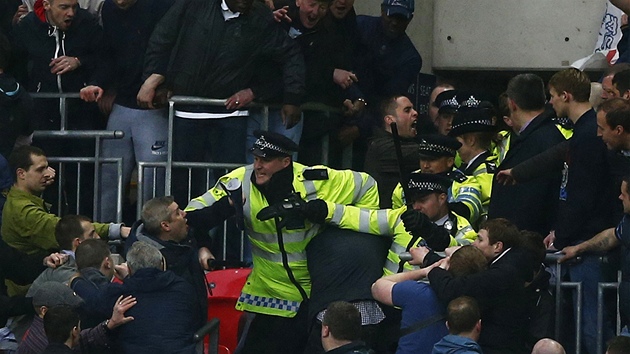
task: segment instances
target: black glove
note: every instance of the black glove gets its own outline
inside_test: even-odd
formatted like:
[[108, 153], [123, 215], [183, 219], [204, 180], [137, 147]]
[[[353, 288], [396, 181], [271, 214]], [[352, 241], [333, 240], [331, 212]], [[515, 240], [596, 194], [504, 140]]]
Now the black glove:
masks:
[[304, 216], [309, 220], [314, 223], [323, 224], [328, 214], [328, 209], [327, 205], [325, 201], [320, 199], [317, 199], [307, 202], [303, 212]]
[[425, 214], [408, 207], [406, 211], [401, 216], [401, 220], [402, 220], [406, 230], [413, 236], [423, 238], [426, 242], [428, 247], [436, 251], [443, 251], [450, 243], [450, 236], [447, 230], [442, 227], [439, 227], [429, 220], [429, 219]]
[[428, 224], [433, 224], [428, 218], [427, 216], [419, 211], [412, 209], [414, 208], [407, 207], [407, 210], [401, 215], [401, 219], [407, 231], [414, 236], [423, 237], [427, 232], [427, 228], [431, 226]]

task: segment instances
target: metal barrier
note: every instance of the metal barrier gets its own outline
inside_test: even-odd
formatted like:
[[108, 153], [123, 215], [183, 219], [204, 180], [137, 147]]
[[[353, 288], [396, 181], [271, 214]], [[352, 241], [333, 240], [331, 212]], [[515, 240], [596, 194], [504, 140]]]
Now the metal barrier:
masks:
[[[85, 139], [95, 139], [95, 157], [49, 157], [50, 161], [62, 164], [77, 163], [77, 174], [81, 176], [81, 164], [92, 163], [96, 166], [105, 163], [116, 163], [118, 168], [117, 181], [117, 191], [116, 222], [122, 222], [122, 202], [124, 187], [122, 183], [122, 158], [101, 158], [101, 139], [118, 139], [124, 136], [123, 131], [67, 131], [68, 122], [67, 99], [80, 99], [79, 93], [31, 93], [32, 97], [38, 99], [59, 99], [59, 106], [61, 121], [59, 131], [38, 131], [33, 135], [38, 138]], [[161, 167], [165, 169], [165, 179], [164, 192], [166, 196], [172, 194], [172, 176], [173, 168], [188, 168], [188, 194], [189, 200], [195, 196], [190, 196], [192, 169], [206, 169], [206, 188], [211, 186], [209, 174], [211, 169], [233, 169], [241, 166], [241, 164], [221, 164], [213, 163], [173, 162], [173, 131], [175, 112], [175, 105], [182, 104], [224, 106], [225, 99], [217, 99], [182, 96], [175, 96], [169, 99], [169, 108], [167, 152], [167, 160], [163, 163], [138, 162], [138, 196], [137, 213], [138, 219], [142, 207], [145, 202], [143, 192], [145, 183], [144, 175], [144, 168], [153, 168], [154, 173]], [[100, 197], [98, 192], [101, 184], [100, 168], [94, 168], [94, 183], [93, 218], [97, 221]], [[317, 103], [307, 103], [302, 106], [302, 110], [321, 111], [339, 113], [341, 110]], [[329, 148], [329, 135], [323, 137], [322, 146], [322, 164], [328, 164]], [[264, 119], [261, 125], [262, 130], [268, 128], [269, 105], [251, 104], [250, 107], [262, 107]], [[352, 162], [352, 146], [343, 150], [342, 165], [350, 167]], [[58, 174], [59, 185], [58, 210], [58, 215], [61, 215], [61, 190], [64, 179], [64, 169], [62, 166]], [[154, 189], [152, 194], [154, 198], [158, 193], [155, 189], [157, 174], [153, 173], [153, 180]], [[77, 209], [81, 194], [80, 185], [77, 185]]]
[[118, 189], [117, 204], [117, 218], [116, 222], [122, 222], [122, 158], [101, 158], [100, 153], [101, 139], [120, 139], [125, 136], [123, 131], [71, 131], [64, 130], [60, 131], [35, 131], [33, 136], [39, 138], [72, 139], [95, 139], [95, 153], [94, 157], [48, 157], [49, 162], [59, 162], [61, 167], [58, 174], [58, 206], [57, 215], [61, 215], [61, 199], [63, 182], [65, 181], [63, 163], [77, 163], [77, 208], [76, 212], [79, 213], [80, 188], [81, 172], [81, 164], [86, 163], [91, 163], [95, 166], [93, 175], [94, 181], [93, 219], [96, 220], [98, 215], [100, 176], [100, 168], [96, 168], [105, 163], [116, 163], [118, 171], [117, 176], [117, 185]]
[[74, 93], [48, 93], [39, 92], [35, 93], [30, 93], [31, 98], [46, 99], [50, 99], [59, 98], [59, 103], [60, 119], [61, 121], [60, 130], [64, 132], [67, 128], [67, 99], [80, 99], [80, 95], [78, 92]]
[[[191, 195], [192, 179], [192, 171], [196, 169], [205, 171], [205, 190], [210, 189], [215, 183], [211, 170], [223, 169], [225, 174], [230, 170], [244, 166], [240, 164], [198, 163], [188, 162], [171, 162], [172, 168], [178, 168], [187, 169], [188, 173], [187, 184], [187, 201], [197, 196]], [[155, 185], [155, 172], [157, 168], [163, 168], [167, 166], [167, 162], [138, 162], [138, 178], [137, 201], [136, 218], [140, 220], [141, 216], [142, 207], [145, 201], [143, 192], [145, 180], [144, 177], [146, 169], [152, 168], [154, 179], [152, 194], [152, 198], [158, 195]], [[223, 242], [222, 259], [225, 260], [227, 255], [226, 245], [228, 236], [227, 227], [228, 220], [225, 220], [223, 230]], [[240, 232], [240, 260], [244, 261], [244, 248], [245, 236], [244, 232]], [[169, 195], [165, 189], [165, 195]]]
[[[575, 337], [576, 354], [581, 354], [582, 326], [582, 311], [583, 297], [582, 282], [566, 282], [562, 281], [562, 274], [563, 264], [556, 262], [564, 255], [560, 253], [546, 254], [545, 263], [549, 266], [555, 266], [556, 277], [555, 292], [555, 339], [559, 340], [561, 336], [562, 320], [562, 293], [563, 289], [575, 289], [577, 301], [575, 308], [575, 322], [576, 339]], [[620, 301], [618, 288], [621, 280], [621, 272], [618, 271], [617, 278], [617, 282], [601, 282], [598, 284], [597, 307], [597, 354], [602, 354], [603, 343], [604, 309], [604, 290], [616, 290], [616, 334], [619, 334], [621, 330], [621, 324], [619, 312], [619, 303]], [[567, 263], [574, 262], [580, 262], [582, 258], [578, 257], [575, 259], [567, 261]], [[601, 263], [606, 263], [608, 259], [604, 256], [599, 258]]]

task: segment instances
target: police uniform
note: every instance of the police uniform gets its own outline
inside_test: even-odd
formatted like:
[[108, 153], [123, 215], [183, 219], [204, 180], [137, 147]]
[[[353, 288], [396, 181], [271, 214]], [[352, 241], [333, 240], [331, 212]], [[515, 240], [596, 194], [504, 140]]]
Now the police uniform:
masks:
[[[407, 251], [411, 248], [423, 243], [423, 237], [415, 238], [406, 230], [400, 216], [407, 210], [406, 206], [395, 209], [369, 210], [346, 205], [341, 205], [327, 201], [328, 212], [326, 222], [341, 228], [378, 235], [393, 236], [393, 241], [390, 247], [384, 269], [385, 275], [414, 269], [414, 266], [400, 260], [400, 254]], [[450, 211], [442, 224], [436, 225], [447, 231], [449, 239], [448, 246], [472, 244], [477, 235], [466, 219]], [[447, 193], [451, 182], [448, 178], [439, 175], [412, 173], [407, 182], [410, 190], [414, 195], [433, 193]]]
[[[447, 174], [454, 182], [448, 191], [449, 201], [452, 209], [462, 216], [470, 220], [475, 220], [481, 215], [482, 207], [482, 199], [481, 188], [474, 175], [468, 176], [454, 169], [451, 171], [439, 171]], [[423, 137], [419, 146], [419, 152], [422, 159], [436, 159], [442, 157], [455, 157], [457, 150], [461, 147], [461, 143], [454, 138], [449, 136], [435, 135], [428, 135]], [[394, 190], [392, 197], [392, 204], [393, 208], [400, 208], [405, 204], [404, 191], [399, 183]]]
[[[456, 176], [452, 190], [467, 190], [473, 187], [475, 194], [479, 193], [481, 208], [478, 212], [472, 209], [469, 220], [473, 223], [477, 221], [479, 216], [487, 215], [487, 212], [490, 201], [493, 180], [497, 167], [497, 157], [492, 154], [488, 149], [470, 160], [465, 167], [463, 164], [455, 173], [465, 176], [466, 179], [461, 183], [457, 180], [464, 179], [460, 176]], [[467, 106], [462, 106], [454, 120], [452, 129], [448, 135], [455, 137], [468, 133], [475, 133], [492, 132], [496, 129], [492, 122], [491, 114], [487, 109], [479, 107], [480, 102], [475, 100], [472, 95], [466, 102]]]
[[[274, 341], [276, 346], [270, 349], [259, 347], [269, 345], [262, 339], [264, 331], [271, 331], [268, 324], [255, 326], [256, 321], [265, 317], [270, 318], [269, 323], [283, 322], [277, 318], [292, 318], [301, 313], [301, 306], [310, 294], [310, 278], [308, 273], [305, 248], [310, 240], [322, 230], [322, 226], [303, 219], [303, 227], [277, 230], [275, 219], [263, 221], [257, 219], [257, 214], [264, 208], [270, 205], [279, 203], [292, 192], [307, 200], [321, 199], [345, 205], [350, 204], [369, 209], [378, 209], [379, 202], [376, 182], [368, 174], [346, 170], [340, 171], [321, 166], [309, 167], [293, 162], [288, 167], [273, 174], [269, 182], [262, 186], [256, 184], [253, 165], [248, 165], [234, 170], [220, 178], [216, 185], [201, 196], [191, 200], [185, 210], [189, 212], [209, 207], [228, 194], [221, 185], [240, 181], [244, 197], [243, 210], [244, 224], [252, 246], [253, 268], [238, 300], [236, 308], [258, 314], [250, 330], [250, 335], [258, 336], [257, 349], [251, 348], [247, 352], [263, 353], [276, 351], [290, 353], [301, 349], [294, 347], [278, 345], [278, 342], [288, 343], [292, 340], [297, 341], [291, 334], [288, 339]], [[257, 139], [251, 150], [253, 154], [262, 158], [279, 157], [290, 157], [293, 152], [297, 150], [297, 145], [289, 139], [277, 133], [255, 131]], [[277, 328], [297, 331], [296, 326], [286, 323]], [[247, 338], [245, 348], [249, 348]]]

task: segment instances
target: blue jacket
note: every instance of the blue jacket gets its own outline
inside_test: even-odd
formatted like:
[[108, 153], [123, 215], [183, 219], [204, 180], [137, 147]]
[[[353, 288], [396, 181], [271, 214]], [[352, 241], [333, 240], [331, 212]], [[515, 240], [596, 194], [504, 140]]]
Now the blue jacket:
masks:
[[118, 334], [117, 347], [116, 353], [152, 354], [167, 353], [195, 353], [195, 344], [192, 339], [194, 333], [198, 328], [195, 319], [198, 315], [198, 309], [194, 301], [191, 301], [190, 296], [194, 291], [192, 285], [170, 271], [163, 271], [153, 268], [146, 268], [138, 270], [125, 280], [124, 284], [120, 287], [112, 287], [108, 289], [106, 302], [111, 309], [120, 295], [133, 295], [137, 300], [137, 304], [126, 312], [126, 316], [133, 316], [134, 320], [122, 326]]
[[482, 353], [481, 347], [476, 342], [469, 338], [461, 336], [448, 334], [440, 342], [436, 343], [433, 349], [432, 354], [469, 354]]

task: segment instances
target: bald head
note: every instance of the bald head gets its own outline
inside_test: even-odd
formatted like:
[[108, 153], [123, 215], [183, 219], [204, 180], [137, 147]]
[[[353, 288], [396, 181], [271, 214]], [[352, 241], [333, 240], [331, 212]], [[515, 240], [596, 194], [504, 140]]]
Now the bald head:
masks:
[[549, 338], [543, 338], [536, 343], [532, 351], [532, 354], [566, 354], [566, 353], [562, 345], [554, 340]]

